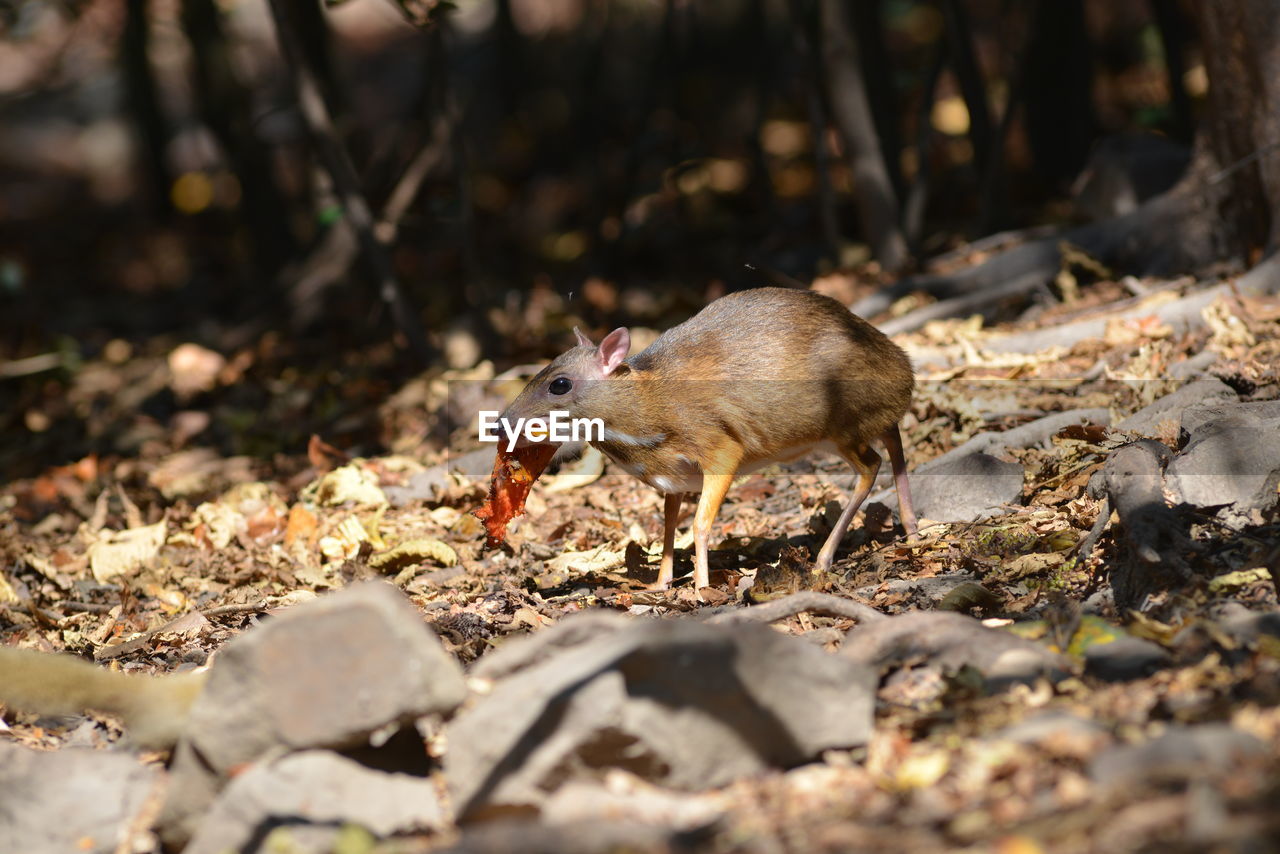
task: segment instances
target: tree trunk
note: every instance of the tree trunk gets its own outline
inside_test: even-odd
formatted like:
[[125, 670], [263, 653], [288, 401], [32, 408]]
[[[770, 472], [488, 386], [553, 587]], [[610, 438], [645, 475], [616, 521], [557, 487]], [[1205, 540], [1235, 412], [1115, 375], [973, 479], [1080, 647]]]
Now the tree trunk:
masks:
[[1193, 137], [1193, 116], [1191, 102], [1183, 81], [1186, 68], [1184, 53], [1188, 39], [1189, 25], [1177, 0], [1152, 0], [1151, 6], [1160, 34], [1163, 48], [1173, 116], [1170, 126], [1171, 136], [1181, 142], [1189, 144]]
[[969, 116], [969, 137], [972, 142], [979, 189], [979, 232], [986, 235], [1005, 225], [1008, 218], [1008, 208], [1003, 176], [1003, 133], [998, 138], [992, 124], [990, 107], [983, 78], [974, 48], [972, 31], [966, 9], [961, 0], [944, 0], [942, 7], [946, 24], [946, 43], [949, 48], [950, 58]]
[[[1194, 156], [1185, 176], [1176, 186], [1127, 214], [1023, 245], [955, 275], [912, 277], [861, 300], [852, 310], [863, 315], [879, 313], [900, 297], [919, 290], [944, 299], [983, 292], [1008, 298], [1021, 282], [1024, 293], [1042, 285], [1056, 275], [1061, 263], [1059, 244], [1063, 239], [1081, 248], [1119, 272], [1158, 276], [1200, 272], [1222, 264], [1251, 265], [1278, 248], [1280, 221], [1280, 29], [1271, 0], [1206, 0], [1193, 6], [1209, 79], [1208, 108], [1198, 134]], [[966, 301], [965, 311], [977, 310]]]
[[1258, 249], [1273, 250], [1276, 246], [1280, 206], [1280, 110], [1280, 28], [1274, 3], [1269, 0], [1205, 0], [1191, 5], [1196, 14], [1209, 81], [1208, 110], [1198, 146], [1193, 176], [1202, 181], [1216, 208], [1212, 222], [1205, 224], [1217, 233], [1221, 255], [1252, 258]]
[[886, 270], [900, 270], [909, 260], [907, 244], [900, 220], [899, 204], [884, 161], [863, 78], [855, 40], [851, 36], [843, 0], [819, 0], [822, 65], [833, 117], [845, 142], [854, 184], [853, 189], [862, 227], [875, 257]]
[[893, 80], [894, 71], [887, 48], [888, 37], [883, 15], [883, 0], [860, 0], [847, 4], [853, 33], [856, 40], [864, 83], [883, 157], [883, 161], [892, 186], [899, 199], [905, 197], [906, 187], [901, 171], [900, 160], [903, 146], [901, 132], [902, 120], [899, 109], [902, 102], [895, 91]]
[[127, 0], [125, 24], [121, 36], [121, 62], [127, 102], [140, 144], [140, 173], [146, 177], [146, 188], [154, 209], [165, 216], [173, 212], [169, 194], [172, 182], [166, 154], [170, 133], [168, 121], [163, 111], [150, 60], [150, 21], [146, 0]]
[[250, 93], [239, 79], [232, 57], [232, 50], [223, 28], [221, 10], [213, 0], [183, 0], [182, 24], [193, 51], [194, 86], [203, 119], [224, 150], [230, 165], [237, 177], [243, 197], [239, 209], [258, 269], [267, 277], [274, 276], [292, 256], [295, 246], [287, 204], [278, 186], [270, 149], [257, 135]]
[[1096, 134], [1097, 125], [1092, 100], [1093, 69], [1083, 3], [1079, 0], [1039, 0], [1034, 9], [1031, 35], [1023, 71], [1027, 76], [1024, 109], [1026, 133], [1038, 174], [1057, 183], [1070, 181], [1083, 168]]

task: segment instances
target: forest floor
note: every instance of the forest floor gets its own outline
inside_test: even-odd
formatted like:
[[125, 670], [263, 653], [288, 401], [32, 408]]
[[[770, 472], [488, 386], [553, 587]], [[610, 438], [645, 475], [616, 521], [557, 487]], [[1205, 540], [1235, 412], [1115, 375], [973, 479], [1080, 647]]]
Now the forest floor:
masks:
[[[1021, 323], [992, 328], [967, 320], [936, 321], [896, 339], [919, 356], [917, 393], [902, 430], [912, 471], [968, 441], [1079, 410], [1023, 444], [983, 446], [1016, 468], [1011, 490], [959, 471], [923, 483], [921, 535], [905, 541], [883, 497], [859, 514], [831, 575], [815, 577], [809, 562], [853, 478], [836, 458], [819, 458], [746, 478], [731, 491], [717, 523], [710, 590], [649, 591], [661, 540], [661, 496], [591, 454], [539, 480], [505, 547], [488, 550], [473, 511], [484, 498], [493, 450], [460, 444], [473, 409], [502, 407], [529, 374], [491, 367], [423, 374], [400, 388], [335, 389], [350, 379], [266, 380], [254, 370], [269, 341], [227, 358], [189, 343], [138, 353], [120, 345], [79, 366], [63, 406], [128, 451], [90, 456], [0, 485], [0, 644], [76, 654], [128, 672], [166, 673], [213, 661], [223, 644], [305, 601], [365, 578], [385, 578], [405, 592], [457, 663], [469, 670], [502, 647], [585, 612], [612, 611], [639, 621], [697, 621], [814, 590], [863, 603], [886, 615], [947, 611], [969, 614], [982, 632], [1012, 633], [1054, 656], [1055, 667], [996, 686], [978, 633], [942, 648], [923, 639], [875, 657], [874, 726], [865, 741], [702, 787], [674, 782], [656, 765], [599, 762], [541, 780], [541, 807], [459, 824], [447, 805], [440, 826], [340, 850], [602, 850], [703, 851], [984, 850], [1001, 852], [1187, 850], [1264, 851], [1280, 846], [1280, 633], [1275, 575], [1280, 569], [1280, 524], [1274, 471], [1254, 457], [1220, 475], [1258, 478], [1270, 495], [1199, 501], [1166, 477], [1163, 494], [1174, 525], [1149, 542], [1107, 502], [1103, 471], [1116, 449], [1141, 436], [1162, 444], [1175, 463], [1190, 454], [1198, 424], [1225, 430], [1237, 417], [1280, 438], [1280, 299], [1224, 294], [1189, 328], [1160, 322], [1154, 309], [1207, 283], [1063, 280], [1065, 298]], [[390, 455], [350, 458], [333, 436], [299, 437], [281, 453], [230, 455], [201, 442], [205, 428], [261, 434], [300, 409], [349, 406], [367, 400]], [[128, 745], [116, 722], [98, 715], [81, 724], [8, 710], [0, 720], [0, 740], [43, 750]], [[802, 610], [771, 623], [772, 629], [847, 660], [859, 619]], [[1039, 352], [1003, 353], [987, 345], [1002, 336], [1117, 313], [1103, 335]], [[431, 747], [442, 792], [450, 786], [450, 743]], [[834, 275], [817, 285], [852, 302], [858, 280]], [[165, 419], [140, 403], [158, 393], [177, 401]], [[601, 799], [555, 800], [556, 790], [571, 783]], [[679, 540], [678, 578], [692, 569], [688, 535]], [[988, 515], [943, 521], [965, 501]], [[1191, 400], [1167, 397], [1190, 383], [1200, 383]]]

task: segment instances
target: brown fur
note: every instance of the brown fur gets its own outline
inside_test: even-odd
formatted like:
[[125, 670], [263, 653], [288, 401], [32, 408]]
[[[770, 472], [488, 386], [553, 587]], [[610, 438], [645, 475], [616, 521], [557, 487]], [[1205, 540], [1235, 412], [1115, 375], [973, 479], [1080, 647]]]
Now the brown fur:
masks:
[[189, 709], [203, 688], [205, 672], [158, 676], [113, 672], [66, 654], [53, 654], [0, 646], [0, 702], [13, 708], [41, 714], [70, 714], [92, 709], [118, 715], [123, 719], [135, 742], [144, 747], [169, 748], [175, 743], [185, 723]]
[[[612, 435], [594, 445], [618, 463], [666, 493], [695, 466], [705, 476], [730, 476], [743, 469], [786, 456], [787, 452], [828, 441], [863, 475], [880, 461], [867, 444], [893, 430], [909, 405], [914, 381], [908, 356], [885, 335], [829, 297], [809, 291], [767, 288], [732, 293], [714, 302], [693, 318], [665, 332], [652, 345], [607, 374], [601, 370], [602, 353], [595, 346], [578, 346], [562, 355], [534, 378], [503, 415], [509, 419], [546, 416], [552, 409], [567, 411], [571, 417], [601, 418]], [[720, 503], [707, 492], [722, 494], [727, 485], [704, 480], [704, 504], [715, 504], [698, 515], [708, 528]], [[560, 376], [574, 381], [570, 394], [552, 395], [549, 384]], [[614, 440], [619, 433], [633, 441]]]

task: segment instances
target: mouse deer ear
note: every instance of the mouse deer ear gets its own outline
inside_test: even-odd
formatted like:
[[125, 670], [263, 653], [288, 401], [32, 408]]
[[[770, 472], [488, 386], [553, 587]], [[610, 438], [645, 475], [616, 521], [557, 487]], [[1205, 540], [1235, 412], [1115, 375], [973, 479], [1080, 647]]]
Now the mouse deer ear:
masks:
[[608, 376], [621, 364], [628, 354], [630, 347], [629, 331], [625, 328], [618, 328], [609, 333], [603, 340], [599, 346], [599, 353], [600, 365], [603, 375]]
[[581, 332], [579, 328], [575, 326], [573, 330], [578, 343], [581, 346], [594, 347], [594, 343], [585, 335]]

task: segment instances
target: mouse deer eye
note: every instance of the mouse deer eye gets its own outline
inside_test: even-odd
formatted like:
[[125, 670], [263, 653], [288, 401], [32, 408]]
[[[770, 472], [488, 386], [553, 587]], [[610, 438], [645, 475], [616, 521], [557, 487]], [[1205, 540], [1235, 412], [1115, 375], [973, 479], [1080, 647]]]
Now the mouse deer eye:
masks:
[[561, 376], [554, 379], [549, 385], [549, 391], [555, 395], [564, 395], [572, 389], [572, 382], [569, 378]]

